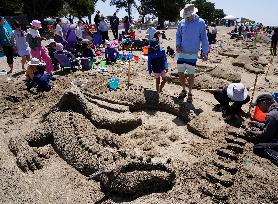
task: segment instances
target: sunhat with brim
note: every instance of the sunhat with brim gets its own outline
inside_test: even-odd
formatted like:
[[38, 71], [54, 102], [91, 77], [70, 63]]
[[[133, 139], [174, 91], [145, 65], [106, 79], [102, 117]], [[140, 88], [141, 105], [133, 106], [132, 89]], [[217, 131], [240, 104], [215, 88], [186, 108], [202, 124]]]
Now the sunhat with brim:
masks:
[[91, 41], [88, 39], [82, 39], [82, 43], [89, 43]]
[[198, 11], [198, 9], [192, 4], [186, 4], [184, 8], [180, 11], [180, 17], [182, 18], [186, 18], [191, 16], [197, 13]]
[[35, 66], [43, 64], [40, 60], [36, 58], [32, 58], [31, 61], [28, 62], [28, 65], [35, 65]]
[[41, 23], [42, 22], [38, 20], [34, 20], [29, 24], [31, 25], [38, 28], [42, 28]]
[[56, 44], [55, 40], [54, 39], [50, 39], [48, 44], [51, 45], [49, 44], [55, 43]]
[[60, 43], [57, 43], [56, 46], [56, 50], [59, 51], [63, 51], [64, 46]]
[[230, 99], [234, 101], [243, 101], [247, 98], [248, 94], [248, 92], [245, 86], [241, 83], [232, 83], [234, 84], [230, 84], [227, 89], [227, 94]]

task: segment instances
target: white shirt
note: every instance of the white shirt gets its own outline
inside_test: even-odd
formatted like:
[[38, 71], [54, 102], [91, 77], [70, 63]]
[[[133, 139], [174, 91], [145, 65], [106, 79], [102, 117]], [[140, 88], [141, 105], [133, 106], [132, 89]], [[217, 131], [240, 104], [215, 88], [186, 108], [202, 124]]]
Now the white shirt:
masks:
[[100, 20], [99, 29], [99, 30], [103, 32], [108, 31], [109, 27], [108, 29], [108, 23], [107, 25], [106, 21], [102, 20], [101, 22]]
[[61, 36], [62, 38], [63, 36], [63, 32], [62, 28], [58, 23], [56, 26], [56, 31], [57, 35]]
[[77, 25], [76, 32], [76, 36], [79, 38], [83, 38], [83, 28], [78, 26]]
[[152, 40], [154, 37], [155, 32], [156, 34], [156, 29], [153, 27], [149, 28], [148, 28], [146, 32], [146, 33], [148, 36], [149, 40]]

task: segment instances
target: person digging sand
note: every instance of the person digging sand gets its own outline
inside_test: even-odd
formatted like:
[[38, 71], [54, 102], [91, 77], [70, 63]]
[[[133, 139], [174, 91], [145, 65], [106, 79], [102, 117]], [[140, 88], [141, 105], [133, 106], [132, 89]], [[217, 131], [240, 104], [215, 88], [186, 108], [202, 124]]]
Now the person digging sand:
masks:
[[[152, 40], [150, 43], [150, 45], [148, 57], [148, 66], [149, 74], [152, 74], [153, 72], [153, 75], [156, 81], [156, 88], [157, 92], [161, 92], [167, 81], [167, 76], [168, 66], [167, 61], [166, 54], [164, 49], [160, 48], [159, 43], [160, 42], [156, 40]], [[161, 79], [162, 77], [162, 81], [161, 83]]]
[[[220, 106], [220, 108], [227, 120], [228, 119], [238, 119], [242, 113], [244, 113], [242, 109], [241, 109], [243, 105], [248, 103], [250, 100], [250, 96], [248, 96], [248, 92], [245, 86], [241, 83], [233, 83], [228, 86], [227, 86], [222, 89], [217, 90], [213, 92], [214, 98], [219, 102]], [[230, 106], [231, 101], [233, 104]]]
[[[259, 107], [262, 112], [267, 113], [267, 118], [265, 124], [253, 121], [249, 123], [250, 127], [251, 128], [247, 129], [247, 133], [255, 144], [253, 148], [255, 153], [259, 154], [260, 155], [265, 156], [270, 159], [277, 165], [278, 165], [278, 105], [270, 94], [261, 94], [256, 100], [255, 105]], [[260, 129], [258, 130], [254, 130], [254, 128]]]
[[177, 66], [177, 70], [179, 74], [180, 82], [182, 87], [182, 91], [177, 98], [182, 101], [187, 95], [185, 88], [185, 75], [189, 75], [188, 76], [189, 89], [187, 102], [192, 102], [193, 99], [192, 90], [194, 83], [194, 77], [196, 65], [198, 57], [198, 53], [200, 49], [200, 45], [202, 42], [202, 59], [206, 61], [208, 57], [209, 45], [206, 30], [206, 25], [204, 20], [200, 18], [197, 14], [198, 10], [193, 4], [187, 4], [184, 9], [180, 12], [181, 16], [184, 19], [179, 22], [176, 34], [176, 51], [178, 54]]

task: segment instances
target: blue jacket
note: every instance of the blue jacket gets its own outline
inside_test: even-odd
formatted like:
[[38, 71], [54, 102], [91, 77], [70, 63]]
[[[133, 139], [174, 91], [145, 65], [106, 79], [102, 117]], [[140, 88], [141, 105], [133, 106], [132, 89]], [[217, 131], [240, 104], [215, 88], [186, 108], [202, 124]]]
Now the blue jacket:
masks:
[[158, 51], [157, 51], [150, 49], [149, 48], [148, 61], [148, 70], [150, 75], [152, 72], [156, 73], [160, 73], [164, 70], [166, 70], [167, 72], [168, 68], [167, 57], [166, 58], [165, 50], [160, 48]]
[[200, 49], [200, 45], [202, 42], [202, 49], [203, 55], [208, 55], [209, 47], [208, 39], [206, 29], [206, 25], [204, 20], [200, 18], [196, 15], [194, 20], [193, 21], [189, 21], [185, 19], [181, 20], [178, 25], [177, 29], [176, 38], [176, 47], [180, 49], [182, 53], [187, 54], [197, 54]]
[[29, 81], [28, 81], [27, 85], [27, 89], [30, 90], [36, 83], [37, 85], [37, 91], [40, 92], [47, 92], [51, 90], [50, 80], [54, 80], [54, 78], [49, 75], [45, 73], [36, 72], [35, 76], [34, 74], [34, 79]]

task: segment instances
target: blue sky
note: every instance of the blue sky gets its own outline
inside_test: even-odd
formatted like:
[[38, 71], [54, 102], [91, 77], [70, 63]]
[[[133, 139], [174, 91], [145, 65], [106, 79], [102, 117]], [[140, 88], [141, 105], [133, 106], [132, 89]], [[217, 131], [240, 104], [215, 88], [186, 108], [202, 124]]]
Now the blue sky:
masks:
[[[278, 0], [209, 0], [215, 4], [217, 8], [222, 8], [226, 14], [233, 15], [237, 17], [243, 17], [250, 18], [256, 21], [261, 22], [266, 25], [278, 26]], [[106, 0], [106, 4], [100, 1], [97, 4], [96, 9], [101, 11], [105, 16], [112, 15], [116, 11], [115, 7], [109, 5], [110, 0]], [[118, 17], [122, 17], [126, 15], [126, 13], [124, 10], [120, 10]], [[134, 11], [133, 15], [137, 21], [138, 15], [134, 8]]]

